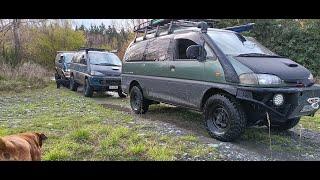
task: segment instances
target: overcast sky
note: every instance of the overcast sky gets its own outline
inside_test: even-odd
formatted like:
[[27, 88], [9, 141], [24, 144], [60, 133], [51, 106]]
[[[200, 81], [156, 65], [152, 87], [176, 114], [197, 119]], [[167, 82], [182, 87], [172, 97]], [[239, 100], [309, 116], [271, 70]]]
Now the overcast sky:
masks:
[[81, 26], [82, 24], [86, 27], [90, 27], [91, 23], [93, 25], [100, 25], [102, 23], [106, 25], [106, 26], [111, 25], [112, 19], [73, 19], [73, 21], [74, 25]]

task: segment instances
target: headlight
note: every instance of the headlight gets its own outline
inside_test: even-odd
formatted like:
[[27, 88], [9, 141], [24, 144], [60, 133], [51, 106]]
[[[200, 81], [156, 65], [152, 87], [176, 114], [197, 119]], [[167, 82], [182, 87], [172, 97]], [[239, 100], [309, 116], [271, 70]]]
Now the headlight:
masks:
[[282, 84], [283, 82], [280, 78], [274, 75], [268, 74], [260, 74], [249, 73], [245, 74], [241, 74], [239, 77], [240, 81], [241, 84], [245, 84], [268, 85], [275, 85]]
[[96, 71], [91, 71], [91, 73], [90, 74], [94, 76], [104, 76], [104, 74], [100, 72]]
[[279, 106], [281, 106], [284, 102], [284, 96], [281, 94], [276, 94], [275, 96], [274, 94], [273, 101], [274, 105]]
[[314, 82], [314, 78], [312, 74], [310, 72], [309, 78], [308, 76], [308, 80], [311, 80], [309, 81]]

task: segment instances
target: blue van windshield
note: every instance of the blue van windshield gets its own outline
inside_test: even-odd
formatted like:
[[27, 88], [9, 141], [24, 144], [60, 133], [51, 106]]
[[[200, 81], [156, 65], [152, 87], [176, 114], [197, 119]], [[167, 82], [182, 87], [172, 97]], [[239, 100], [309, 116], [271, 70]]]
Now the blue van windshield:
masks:
[[113, 66], [121, 66], [121, 61], [116, 55], [112, 53], [102, 52], [90, 52], [89, 50], [88, 55], [88, 56], [90, 60], [90, 64], [98, 65]]
[[245, 37], [240, 34], [232, 32], [220, 31], [208, 31], [208, 34], [211, 38], [223, 52], [223, 54], [236, 56], [248, 54], [257, 54], [273, 56], [277, 56], [277, 55], [265, 47], [263, 46], [252, 38]]
[[74, 53], [64, 53], [63, 56], [64, 54], [64, 59], [65, 63], [70, 63], [73, 57]]

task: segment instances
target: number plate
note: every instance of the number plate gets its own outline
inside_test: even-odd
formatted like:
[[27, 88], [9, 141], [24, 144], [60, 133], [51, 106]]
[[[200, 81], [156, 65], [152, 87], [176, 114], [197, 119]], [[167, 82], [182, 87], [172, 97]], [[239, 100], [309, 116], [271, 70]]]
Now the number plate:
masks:
[[305, 105], [300, 112], [307, 112], [315, 110], [311, 105]]
[[118, 89], [118, 86], [109, 86], [109, 89]]

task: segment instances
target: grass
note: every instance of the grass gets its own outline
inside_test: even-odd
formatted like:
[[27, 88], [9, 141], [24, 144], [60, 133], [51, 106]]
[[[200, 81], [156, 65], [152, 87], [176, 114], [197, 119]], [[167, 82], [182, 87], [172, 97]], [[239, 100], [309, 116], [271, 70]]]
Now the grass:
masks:
[[43, 160], [56, 161], [61, 161], [70, 160], [81, 161], [86, 160], [90, 161], [101, 160], [183, 160], [182, 155], [187, 153], [204, 159], [215, 160], [219, 159], [219, 155], [215, 149], [199, 142], [197, 138], [191, 134], [175, 136], [173, 135], [162, 135], [151, 128], [145, 129], [143, 125], [136, 124], [135, 121], [136, 116], [115, 110], [105, 108], [101, 105], [97, 104], [93, 99], [83, 97], [82, 95], [71, 91], [64, 88], [60, 89], [56, 89], [53, 83], [43, 89], [31, 90], [27, 90], [23, 93], [9, 92], [2, 93], [0, 97], [0, 136], [29, 131], [44, 132], [48, 137], [43, 146]]
[[310, 129], [317, 131], [320, 131], [320, 114], [318, 110], [318, 114], [317, 112], [314, 117], [309, 117], [309, 116], [301, 118], [300, 123], [300, 124], [303, 128]]
[[0, 92], [3, 91], [9, 91], [22, 92], [26, 90], [27, 89], [34, 89], [43, 88], [47, 86], [49, 83], [50, 79], [49, 77], [54, 74], [53, 73], [44, 68], [37, 64], [29, 62], [19, 65], [16, 67], [12, 67], [9, 65], [2, 62], [0, 62]]

